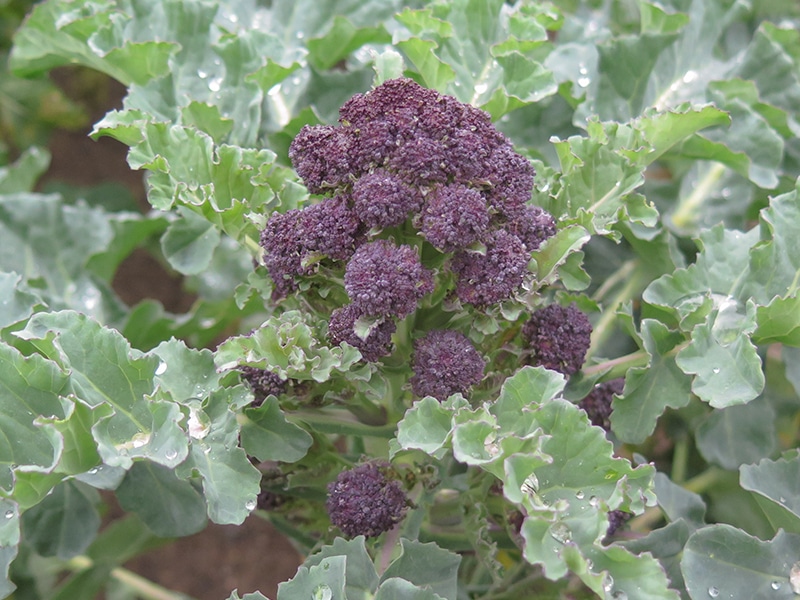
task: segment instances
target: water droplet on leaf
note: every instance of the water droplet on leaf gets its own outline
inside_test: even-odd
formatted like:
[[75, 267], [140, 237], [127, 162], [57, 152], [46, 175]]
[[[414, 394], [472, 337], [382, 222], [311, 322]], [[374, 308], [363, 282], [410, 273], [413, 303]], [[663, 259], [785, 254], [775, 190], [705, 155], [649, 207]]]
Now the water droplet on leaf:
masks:
[[712, 586], [708, 588], [708, 595], [712, 598], [716, 598], [719, 596], [720, 592], [718, 588], [714, 586]]
[[586, 494], [582, 491], [580, 490], [576, 492], [576, 498], [580, 500], [584, 499], [585, 495]]
[[222, 78], [216, 77], [209, 81], [208, 86], [209, 90], [213, 92], [217, 92], [221, 90]]
[[612, 589], [614, 585], [614, 578], [609, 574], [607, 574], [604, 580], [603, 587], [603, 588], [606, 592], [610, 592]]
[[167, 368], [167, 364], [164, 362], [160, 362], [155, 371], [156, 376], [157, 375], [162, 375], [166, 372]]
[[174, 460], [177, 456], [178, 454], [176, 450], [168, 450], [165, 454], [166, 459], [169, 460]]
[[323, 584], [314, 589], [312, 600], [329, 600], [333, 597], [332, 590], [328, 586]]
[[7, 519], [11, 519], [14, 515], [14, 511], [12, 510], [7, 510], [5, 513], [5, 518]]
[[782, 585], [781, 582], [777, 581], [772, 581], [770, 585], [772, 589], [777, 591], [778, 590], [780, 589]]
[[789, 583], [793, 593], [800, 595], [800, 561], [794, 563], [790, 569], [789, 578]]
[[570, 542], [572, 538], [572, 533], [568, 526], [564, 523], [555, 523], [551, 528], [550, 533], [553, 538], [557, 541], [563, 544]]
[[487, 91], [488, 87], [488, 85], [484, 83], [480, 83], [482, 84], [476, 84], [475, 87], [475, 93], [479, 95], [483, 94]]
[[89, 475], [94, 475], [98, 473], [99, 469], [98, 467], [92, 467], [88, 472]]
[[713, 368], [712, 369], [712, 373], [717, 374], [719, 374], [721, 370], [719, 367], [715, 367]]
[[248, 511], [251, 511], [255, 509], [256, 505], [256, 501], [254, 500], [250, 500], [246, 502], [245, 506]]

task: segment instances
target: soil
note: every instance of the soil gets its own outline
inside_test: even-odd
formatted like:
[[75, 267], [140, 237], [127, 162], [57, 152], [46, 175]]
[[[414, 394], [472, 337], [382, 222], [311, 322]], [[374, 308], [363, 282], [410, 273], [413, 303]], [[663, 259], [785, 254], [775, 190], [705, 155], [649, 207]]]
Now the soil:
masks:
[[[130, 561], [125, 567], [169, 589], [184, 593], [197, 600], [222, 600], [228, 598], [232, 590], [238, 588], [240, 595], [257, 590], [270, 598], [276, 598], [277, 583], [291, 579], [302, 559], [288, 541], [267, 522], [252, 515], [240, 526], [211, 525], [198, 534], [177, 540]], [[40, 185], [56, 182], [85, 187], [107, 182], [122, 183], [129, 189], [143, 210], [148, 209], [142, 172], [131, 171], [126, 161], [127, 147], [109, 137], [93, 141], [88, 136], [91, 127], [81, 131], [55, 131], [49, 145], [53, 160]], [[184, 312], [191, 306], [194, 297], [182, 289], [181, 276], [168, 272], [149, 252], [139, 249], [123, 262], [113, 282], [115, 291], [129, 306], [149, 297], [158, 300], [171, 312]], [[114, 81], [105, 79], [92, 83], [90, 95], [85, 93], [85, 70], [57, 70], [52, 77], [71, 98], [81, 103], [89, 111], [90, 123], [97, 122], [108, 110], [121, 107], [125, 89]]]

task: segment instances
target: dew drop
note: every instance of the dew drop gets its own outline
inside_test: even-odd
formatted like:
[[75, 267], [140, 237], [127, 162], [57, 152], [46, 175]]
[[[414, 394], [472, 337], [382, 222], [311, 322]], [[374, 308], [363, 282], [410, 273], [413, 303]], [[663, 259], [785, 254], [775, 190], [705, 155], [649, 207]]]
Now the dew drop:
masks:
[[523, 482], [521, 486], [521, 492], [525, 494], [530, 495], [537, 493], [539, 488], [539, 483], [538, 479], [535, 474], [531, 473]]
[[712, 373], [717, 374], [719, 374], [721, 370], [719, 367], [715, 367], [713, 368], [712, 369]]
[[782, 585], [781, 582], [777, 581], [772, 581], [770, 585], [771, 588], [776, 591], [780, 589]]
[[714, 586], [712, 586], [708, 588], [708, 595], [712, 598], [716, 598], [719, 596], [720, 592], [718, 588]]
[[487, 91], [488, 87], [488, 85], [484, 83], [480, 83], [482, 84], [476, 84], [475, 87], [475, 93], [479, 95], [483, 94]]
[[584, 499], [585, 495], [584, 491], [578, 490], [575, 495], [578, 500], [580, 500]]
[[589, 85], [591, 80], [587, 77], [580, 77], [577, 79], [577, 83], [579, 87], [584, 88], [588, 86]]
[[208, 84], [209, 90], [213, 92], [217, 92], [221, 90], [222, 78], [217, 77], [210, 80]]
[[10, 519], [13, 518], [14, 514], [14, 511], [12, 510], [7, 510], [5, 513], [5, 517], [6, 519]]
[[256, 505], [256, 500], [250, 500], [246, 502], [245, 506], [248, 511], [251, 511], [255, 509]]
[[238, 17], [236, 14], [232, 14], [227, 18], [233, 23], [237, 23], [238, 21]]
[[157, 375], [162, 375], [166, 372], [167, 368], [167, 364], [164, 362], [160, 362], [155, 371], [156, 376]]
[[166, 459], [169, 460], [173, 460], [177, 457], [177, 453], [178, 454], [176, 450], [168, 450], [165, 454]]
[[600, 503], [599, 499], [595, 496], [591, 496], [589, 500], [589, 504], [593, 507], [597, 508], [598, 507]]
[[201, 69], [200, 68], [197, 72], [198, 77], [202, 79], [206, 79], [207, 78], [209, 74], [205, 71]]
[[212, 447], [208, 446], [204, 448], [203, 453], [207, 455], [208, 454], [210, 453]]
[[603, 588], [606, 592], [610, 592], [613, 588], [614, 584], [614, 578], [609, 574], [607, 574], [604, 580], [603, 584]]
[[98, 473], [99, 472], [99, 468], [97, 467], [92, 467], [88, 472], [89, 475], [94, 475]]
[[582, 75], [587, 75], [588, 73], [588, 72], [587, 68], [583, 65], [581, 63], [579, 70], [579, 74]]
[[568, 526], [564, 523], [560, 522], [555, 524], [551, 527], [550, 534], [555, 540], [563, 544], [570, 542], [572, 538], [572, 533]]
[[136, 434], [132, 438], [130, 444], [132, 448], [140, 448], [149, 443], [150, 439], [150, 433], [141, 433]]
[[698, 73], [695, 71], [691, 70], [686, 72], [682, 79], [684, 83], [690, 83], [694, 81], [698, 78]]
[[794, 563], [790, 569], [789, 578], [789, 583], [793, 593], [800, 595], [800, 561]]
[[304, 32], [300, 31], [297, 31], [295, 35], [295, 37], [299, 40], [300, 40], [304, 39], [305, 35]]
[[315, 588], [313, 593], [312, 600], [329, 600], [333, 597], [332, 590], [326, 585], [322, 584]]

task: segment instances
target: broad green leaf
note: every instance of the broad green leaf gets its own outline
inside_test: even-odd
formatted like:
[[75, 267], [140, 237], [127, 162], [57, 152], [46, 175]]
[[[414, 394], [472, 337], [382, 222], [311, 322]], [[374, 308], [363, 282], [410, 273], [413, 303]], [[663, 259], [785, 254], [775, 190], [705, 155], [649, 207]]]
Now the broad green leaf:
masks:
[[10, 546], [0, 545], [0, 576], [0, 596], [5, 597], [12, 593], [17, 587], [9, 580], [8, 575], [10, 565], [17, 555], [18, 551], [17, 546]]
[[337, 15], [333, 20], [330, 30], [323, 36], [316, 38], [309, 39], [307, 46], [309, 51], [308, 61], [315, 68], [319, 70], [325, 70], [332, 67], [342, 60], [346, 58], [354, 51], [366, 44], [383, 44], [391, 41], [391, 36], [383, 26], [357, 28], [345, 17]]
[[417, 448], [431, 455], [443, 447], [451, 431], [451, 411], [441, 406], [440, 402], [432, 397], [426, 397], [416, 402], [405, 414], [403, 419], [398, 423], [397, 440], [400, 446], [405, 449]]
[[536, 415], [535, 410], [539, 405], [551, 400], [563, 391], [565, 384], [565, 379], [562, 374], [540, 367], [522, 369], [504, 382], [497, 400], [489, 407], [489, 411], [496, 417], [498, 426], [504, 434], [513, 434], [524, 436], [530, 433], [536, 425]]
[[127, 511], [137, 514], [151, 531], [161, 537], [178, 537], [190, 535], [203, 529], [206, 524], [206, 507], [203, 498], [189, 482], [180, 480], [170, 469], [148, 461], [135, 462], [117, 489], [116, 494], [122, 508]]
[[765, 458], [756, 464], [743, 465], [739, 467], [741, 487], [754, 493], [759, 504], [776, 529], [780, 527], [791, 533], [800, 533], [800, 497], [797, 493], [798, 481], [798, 472], [800, 468], [800, 458], [795, 450], [786, 456], [777, 460], [769, 460]]
[[758, 306], [756, 314], [757, 328], [753, 335], [754, 342], [760, 345], [766, 345], [772, 343], [780, 343], [794, 347], [800, 347], [800, 297], [795, 295], [789, 298], [783, 298], [776, 296], [767, 306]]
[[69, 388], [78, 400], [91, 407], [106, 405], [114, 409], [96, 423], [92, 429], [101, 456], [108, 465], [129, 468], [134, 457], [146, 458], [170, 467], [177, 465], [186, 454], [187, 436], [177, 423], [183, 418], [178, 405], [170, 402], [150, 401], [145, 397], [153, 392], [153, 378], [158, 362], [155, 357], [145, 357], [131, 350], [127, 342], [117, 331], [103, 327], [98, 323], [79, 313], [64, 311], [55, 313], [38, 313], [17, 336], [33, 343], [43, 354], [70, 372]]
[[453, 553], [439, 547], [434, 543], [422, 543], [400, 538], [401, 553], [396, 559], [392, 561], [381, 576], [381, 583], [393, 578], [403, 579], [421, 588], [430, 590], [445, 600], [457, 600], [457, 576], [461, 557]]
[[681, 562], [681, 567], [688, 592], [692, 598], [717, 597], [721, 598], [786, 599], [795, 598], [790, 579], [790, 573], [794, 565], [800, 558], [800, 536], [780, 531], [772, 540], [762, 541], [730, 525], [720, 524], [708, 526], [695, 532], [687, 542]]
[[345, 567], [345, 591], [348, 599], [353, 598], [366, 598], [373, 594], [378, 584], [378, 575], [372, 560], [366, 549], [364, 536], [358, 536], [355, 538], [347, 541], [337, 536], [331, 545], [324, 546], [317, 552], [311, 556], [303, 563], [304, 567], [309, 568], [318, 565], [328, 558], [341, 556], [346, 558]]
[[190, 415], [188, 421], [189, 434], [192, 439], [188, 458], [175, 469], [179, 478], [187, 478], [197, 472], [201, 478], [209, 518], [215, 523], [226, 524], [240, 524], [256, 506], [256, 499], [260, 489], [261, 474], [250, 462], [239, 444], [239, 427], [236, 416], [230, 407], [239, 401], [233, 396], [238, 393], [236, 388], [230, 390], [221, 389], [213, 392], [201, 403], [197, 401], [189, 405]]
[[652, 319], [644, 319], [641, 324], [642, 343], [650, 358], [647, 366], [630, 369], [627, 375], [622, 396], [614, 399], [612, 404], [613, 410], [610, 418], [613, 431], [621, 439], [631, 443], [638, 443], [643, 441], [654, 431], [657, 420], [667, 407], [679, 408], [688, 404], [690, 397], [690, 380], [678, 367], [675, 361], [674, 350], [683, 341], [683, 336], [676, 332], [669, 330], [664, 324]]
[[21, 321], [30, 316], [33, 312], [35, 305], [41, 302], [38, 295], [21, 283], [21, 276], [13, 272], [0, 272], [0, 329]]
[[627, 550], [637, 555], [649, 553], [661, 564], [669, 581], [669, 587], [679, 592], [683, 598], [686, 594], [683, 577], [680, 567], [680, 562], [685, 544], [695, 527], [688, 524], [683, 518], [676, 521], [671, 522], [665, 526], [651, 531], [645, 536], [640, 538], [618, 542]]
[[732, 406], [713, 411], [696, 429], [696, 441], [698, 449], [706, 461], [733, 471], [741, 466], [756, 462], [771, 455], [776, 448], [775, 411], [765, 399], [759, 399], [742, 406]]
[[262, 461], [273, 461], [296, 462], [305, 456], [312, 444], [312, 436], [299, 426], [287, 421], [275, 397], [269, 396], [260, 407], [245, 410], [246, 420], [242, 423], [241, 438], [242, 446], [246, 452]]
[[14, 469], [21, 464], [28, 470], [51, 471], [60, 459], [64, 444], [63, 438], [52, 424], [40, 423], [40, 419], [56, 418], [64, 420], [72, 411], [71, 403], [62, 399], [67, 383], [67, 375], [59, 369], [57, 365], [36, 354], [26, 358], [12, 347], [0, 342], [0, 405], [3, 418], [0, 422], [0, 471], [0, 489], [7, 493], [14, 490]]
[[[594, 571], [607, 573], [603, 579], [602, 590], [612, 598], [626, 597], [630, 600], [646, 600], [650, 599], [669, 600], [679, 600], [680, 596], [672, 587], [665, 574], [663, 566], [649, 553], [635, 554], [620, 546], [613, 545], [603, 548], [597, 548], [588, 556], [592, 562]], [[599, 589], [595, 592], [602, 593]]]
[[99, 593], [108, 582], [111, 568], [108, 564], [84, 569], [70, 576], [63, 582], [58, 587], [50, 597], [50, 600], [71, 600], [75, 598], [93, 598]]
[[441, 596], [428, 589], [421, 588], [406, 580], [395, 577], [383, 581], [383, 582], [377, 590], [374, 597], [375, 600], [443, 600]]
[[50, 161], [50, 154], [44, 149], [33, 147], [25, 150], [22, 154], [13, 164], [6, 166], [0, 166], [0, 195], [19, 193], [32, 192], [38, 178], [46, 171]]
[[689, 491], [673, 482], [663, 473], [655, 473], [655, 490], [659, 506], [663, 511], [670, 522], [676, 522], [682, 519], [693, 527], [702, 526], [705, 522], [706, 505], [701, 496]]
[[65, 481], [53, 489], [51, 493], [38, 504], [25, 512], [22, 518], [26, 541], [32, 545], [38, 553], [44, 556], [57, 556], [62, 559], [68, 559], [84, 552], [95, 538], [100, 526], [100, 517], [96, 507], [99, 502], [99, 495], [93, 488], [74, 481]]
[[215, 369], [212, 352], [206, 349], [196, 349], [187, 347], [184, 342], [173, 338], [160, 344], [149, 353], [158, 357], [160, 361], [155, 371], [155, 380], [163, 390], [167, 391], [177, 402], [183, 402], [193, 398], [202, 400], [219, 387], [220, 376]]
[[345, 587], [346, 568], [347, 556], [336, 555], [325, 558], [318, 564], [310, 567], [301, 566], [294, 577], [290, 581], [279, 584], [277, 600], [292, 600], [296, 598], [307, 598], [315, 600], [346, 600]]
[[569, 226], [560, 230], [553, 236], [544, 242], [539, 249], [533, 253], [532, 268], [540, 285], [546, 285], [551, 284], [559, 278], [560, 272], [565, 266], [571, 257], [576, 255], [582, 256], [580, 250], [590, 239], [589, 233], [582, 226]]
[[218, 229], [201, 216], [185, 207], [179, 207], [180, 218], [170, 224], [165, 233], [161, 238], [161, 247], [165, 257], [171, 266], [180, 273], [188, 275], [197, 274], [207, 269], [211, 261], [213, 253], [220, 241], [220, 234]]

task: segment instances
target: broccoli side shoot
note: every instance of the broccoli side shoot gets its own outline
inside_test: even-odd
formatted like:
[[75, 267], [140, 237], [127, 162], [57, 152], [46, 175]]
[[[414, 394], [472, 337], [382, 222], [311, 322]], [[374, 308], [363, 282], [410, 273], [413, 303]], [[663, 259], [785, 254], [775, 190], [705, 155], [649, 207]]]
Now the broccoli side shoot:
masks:
[[580, 401], [579, 405], [587, 414], [592, 424], [605, 430], [610, 432], [610, 416], [612, 412], [612, 403], [614, 395], [618, 395], [622, 393], [624, 386], [624, 378], [618, 378], [613, 380], [601, 383], [595, 386], [591, 392], [584, 398]]
[[374, 537], [393, 528], [405, 515], [409, 502], [398, 481], [388, 478], [384, 469], [371, 462], [340, 473], [335, 481], [329, 484], [326, 507], [332, 523], [342, 531], [346, 537], [351, 538], [361, 535], [368, 537]]
[[255, 398], [251, 406], [260, 406], [269, 395], [279, 396], [287, 390], [287, 381], [282, 379], [274, 372], [264, 369], [248, 366], [241, 366], [240, 370], [242, 378], [247, 384], [253, 392]]
[[416, 341], [414, 348], [413, 368], [414, 374], [410, 381], [414, 392], [418, 397], [431, 396], [442, 402], [455, 393], [466, 393], [471, 386], [480, 383], [484, 374], [485, 362], [467, 337], [458, 332], [450, 330], [434, 330], [427, 333], [426, 336]]
[[385, 318], [380, 319], [367, 331], [367, 336], [363, 339], [356, 334], [355, 329], [357, 320], [363, 316], [355, 305], [351, 304], [332, 311], [328, 327], [328, 337], [332, 344], [337, 345], [345, 342], [357, 348], [361, 353], [364, 360], [368, 362], [374, 362], [392, 353], [392, 343], [391, 336], [396, 331], [396, 326], [393, 320]]
[[586, 315], [573, 304], [568, 307], [553, 304], [534, 312], [523, 327], [522, 335], [526, 345], [530, 348], [532, 364], [560, 372], [565, 375], [572, 375], [581, 369], [587, 352], [590, 346], [592, 327]]
[[363, 245], [355, 253], [346, 267], [344, 279], [345, 289], [353, 304], [362, 316], [392, 316], [402, 318], [413, 312], [416, 308], [418, 300], [434, 289], [433, 273], [423, 266], [415, 249], [406, 245], [398, 246], [387, 240], [380, 239]]

